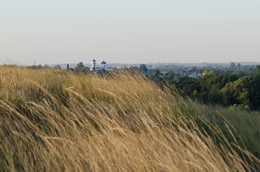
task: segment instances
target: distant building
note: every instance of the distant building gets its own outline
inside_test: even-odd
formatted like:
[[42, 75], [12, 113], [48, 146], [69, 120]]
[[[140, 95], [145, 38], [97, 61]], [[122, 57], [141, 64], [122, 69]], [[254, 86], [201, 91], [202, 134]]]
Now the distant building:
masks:
[[203, 75], [199, 73], [194, 73], [189, 75], [187, 75], [191, 78], [196, 78], [204, 76]]
[[101, 69], [106, 70], [107, 70], [107, 64], [104, 60], [102, 63], [101, 61]]
[[108, 67], [107, 70], [110, 71], [116, 70], [118, 68]]
[[96, 70], [96, 60], [94, 58], [91, 65], [91, 70]]
[[97, 66], [97, 62], [94, 58], [93, 61], [92, 61], [90, 70], [94, 71], [98, 71], [102, 69], [103, 70], [107, 70], [105, 71], [112, 70], [112, 68], [107, 66], [107, 63], [105, 61], [101, 62], [100, 66]]

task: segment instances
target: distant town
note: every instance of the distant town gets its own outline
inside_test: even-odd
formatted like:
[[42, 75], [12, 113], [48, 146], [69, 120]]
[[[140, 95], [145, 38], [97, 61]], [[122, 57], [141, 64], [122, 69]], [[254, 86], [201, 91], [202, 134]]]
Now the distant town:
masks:
[[147, 75], [147, 76], [152, 75], [155, 71], [161, 73], [161, 74], [172, 73], [179, 76], [187, 76], [193, 78], [203, 77], [206, 73], [211, 71], [219, 74], [224, 73], [240, 75], [240, 76], [251, 73], [249, 71], [254, 71], [255, 67], [260, 64], [260, 62], [240, 62], [234, 63], [236, 62], [224, 63], [158, 63], [136, 64], [128, 64], [112, 63], [108, 63], [104, 60], [99, 62], [97, 60], [93, 59], [90, 63], [86, 63], [80, 62], [77, 64], [67, 64], [45, 65], [34, 65], [29, 67], [41, 69], [46, 68], [66, 69], [76, 71], [82, 71], [94, 73], [98, 73], [101, 71], [125, 70], [137, 70]]

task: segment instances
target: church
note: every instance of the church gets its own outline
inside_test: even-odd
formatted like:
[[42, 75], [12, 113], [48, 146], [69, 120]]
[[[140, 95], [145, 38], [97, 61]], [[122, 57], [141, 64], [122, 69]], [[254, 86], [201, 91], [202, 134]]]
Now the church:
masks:
[[107, 71], [108, 70], [107, 63], [105, 61], [101, 62], [100, 66], [97, 66], [97, 62], [94, 58], [92, 61], [90, 70], [94, 71], [101, 70], [106, 70]]

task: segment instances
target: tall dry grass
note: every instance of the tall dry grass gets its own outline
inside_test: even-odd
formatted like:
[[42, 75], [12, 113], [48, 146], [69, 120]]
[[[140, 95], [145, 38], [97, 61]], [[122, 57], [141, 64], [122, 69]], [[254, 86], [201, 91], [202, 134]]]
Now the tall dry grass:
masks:
[[[189, 115], [182, 110], [181, 105], [188, 103], [177, 95], [173, 95], [161, 90], [158, 86], [139, 75], [132, 75], [128, 73], [113, 74], [106, 77], [102, 77], [94, 75], [77, 75], [66, 71], [44, 70], [35, 70], [17, 67], [1, 66], [0, 72], [0, 171], [127, 171], [249, 171], [258, 166], [260, 161], [245, 150], [240, 151], [244, 153], [240, 156], [221, 131], [216, 127], [206, 124], [216, 135], [217, 141], [205, 133]], [[243, 155], [247, 161], [243, 160]]]

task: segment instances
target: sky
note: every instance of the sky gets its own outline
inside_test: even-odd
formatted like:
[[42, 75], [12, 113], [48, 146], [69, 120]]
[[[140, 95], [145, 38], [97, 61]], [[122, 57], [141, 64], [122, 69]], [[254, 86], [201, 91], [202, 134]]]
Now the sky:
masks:
[[260, 61], [260, 0], [0, 0], [0, 64], [13, 63], [21, 65], [75, 63], [80, 62], [89, 63], [94, 58], [98, 61], [104, 60], [110, 63], [157, 63], [174, 62], [178, 63], [217, 62], [237, 62]]

